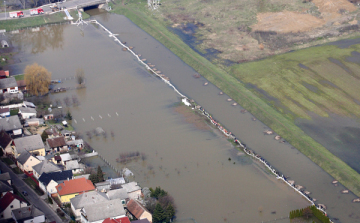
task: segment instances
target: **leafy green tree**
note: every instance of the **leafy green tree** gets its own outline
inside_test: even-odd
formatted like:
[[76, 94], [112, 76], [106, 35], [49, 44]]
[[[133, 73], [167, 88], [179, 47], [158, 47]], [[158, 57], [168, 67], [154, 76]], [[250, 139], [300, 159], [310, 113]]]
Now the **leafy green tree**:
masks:
[[47, 135], [46, 131], [42, 131], [44, 132], [41, 134], [42, 141], [45, 142], [48, 137], [48, 133]]
[[98, 182], [103, 182], [104, 181], [104, 177], [103, 172], [100, 166], [98, 164], [97, 173]]
[[175, 214], [175, 210], [172, 204], [169, 204], [166, 209], [166, 222], [169, 222], [174, 218]]
[[99, 178], [98, 178], [97, 174], [92, 173], [92, 174], [89, 175], [89, 180], [94, 184], [99, 182]]
[[151, 193], [150, 196], [155, 198], [158, 199], [161, 197], [166, 196], [167, 194], [167, 192], [159, 187], [156, 187], [154, 191], [151, 187], [150, 189]]
[[66, 115], [66, 117], [68, 120], [72, 120], [72, 116], [69, 110], [68, 111]]
[[153, 223], [161, 223], [165, 221], [166, 220], [166, 216], [164, 211], [161, 205], [159, 203], [156, 205], [152, 218], [153, 216]]

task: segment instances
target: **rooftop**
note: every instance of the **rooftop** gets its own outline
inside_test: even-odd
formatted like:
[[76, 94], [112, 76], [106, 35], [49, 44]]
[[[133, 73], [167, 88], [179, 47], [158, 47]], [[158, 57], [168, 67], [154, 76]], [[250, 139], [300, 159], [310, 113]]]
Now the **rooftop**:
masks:
[[124, 189], [127, 189], [125, 190], [129, 193], [139, 190], [141, 190], [141, 187], [137, 185], [137, 182], [129, 182], [129, 183], [121, 185]]
[[62, 170], [52, 162], [48, 161], [49, 160], [45, 160], [40, 163], [34, 166], [33, 165], [33, 170], [37, 172], [40, 176], [44, 173], [57, 172]]
[[23, 165], [31, 156], [35, 159], [37, 159], [36, 157], [32, 156], [33, 155], [28, 152], [26, 150], [24, 153], [23, 151], [17, 159], [18, 162]]
[[146, 211], [149, 212], [137, 201], [132, 199], [128, 202], [127, 207], [128, 211], [138, 219], [140, 218], [142, 214]]
[[31, 219], [45, 214], [42, 212], [34, 206], [32, 205], [29, 206], [12, 210], [12, 214], [15, 218], [17, 222], [22, 222], [25, 220]]
[[0, 181], [0, 193], [9, 192], [9, 191], [13, 191], [13, 188], [5, 181]]
[[20, 107], [19, 109], [19, 113], [36, 113], [36, 109], [35, 108], [27, 107]]
[[72, 179], [73, 175], [71, 170], [67, 170], [63, 171], [55, 172], [44, 173], [40, 176], [38, 180], [43, 183], [43, 185], [47, 186], [51, 180], [55, 180], [53, 181], [58, 182], [66, 180]]
[[6, 131], [1, 130], [0, 133], [0, 147], [5, 148], [7, 147], [12, 140], [12, 139], [6, 132]]
[[14, 77], [10, 77], [8, 78], [0, 79], [0, 89], [4, 89], [9, 88], [16, 87], [18, 86], [16, 81]]
[[111, 190], [106, 193], [107, 197], [111, 200], [118, 199], [124, 200], [129, 198], [127, 191], [123, 188], [119, 188], [121, 189], [117, 189]]
[[20, 154], [25, 151], [31, 151], [44, 148], [45, 147], [41, 137], [40, 135], [30, 135], [32, 136], [28, 136], [14, 139], [14, 142], [17, 152]]
[[0, 108], [0, 114], [3, 113], [11, 112], [10, 111], [10, 109], [8, 108]]
[[10, 131], [23, 128], [21, 124], [18, 116], [11, 116], [6, 118], [0, 119], [0, 126], [6, 131]]
[[60, 137], [52, 138], [48, 138], [47, 141], [49, 145], [51, 148], [55, 148], [65, 146], [67, 145], [65, 141], [65, 140], [64, 136], [58, 136]]
[[6, 181], [11, 180], [11, 177], [9, 173], [7, 172], [0, 174], [0, 181], [5, 181], [8, 182]]
[[84, 178], [79, 178], [77, 179], [76, 179], [65, 181], [57, 186], [56, 187], [57, 191], [60, 196], [70, 194], [78, 193], [95, 190], [95, 188], [91, 181]]
[[16, 199], [20, 201], [25, 202], [22, 198], [10, 192], [7, 192], [0, 200], [0, 213], [2, 213], [12, 202], [12, 201]]
[[84, 165], [80, 164], [77, 160], [69, 160], [71, 161], [67, 161], [65, 165], [66, 170], [71, 170], [84, 168]]
[[51, 127], [45, 130], [45, 132], [49, 135], [51, 135], [58, 136], [59, 134], [56, 128], [55, 127]]
[[63, 162], [65, 162], [71, 160], [72, 160], [72, 158], [70, 154], [68, 153], [63, 153], [65, 154], [60, 154], [60, 156]]
[[32, 102], [24, 101], [23, 102], [24, 106], [26, 107], [35, 108], [36, 107]]
[[96, 204], [108, 201], [108, 199], [104, 193], [96, 191], [88, 191], [90, 192], [83, 193], [78, 195], [71, 199], [70, 200], [71, 204], [73, 205], [75, 209], [79, 209], [84, 207], [86, 205]]
[[84, 208], [88, 221], [91, 222], [102, 220], [108, 218], [112, 218], [126, 215], [123, 205], [117, 200], [109, 200], [95, 205], [93, 204], [85, 205]]

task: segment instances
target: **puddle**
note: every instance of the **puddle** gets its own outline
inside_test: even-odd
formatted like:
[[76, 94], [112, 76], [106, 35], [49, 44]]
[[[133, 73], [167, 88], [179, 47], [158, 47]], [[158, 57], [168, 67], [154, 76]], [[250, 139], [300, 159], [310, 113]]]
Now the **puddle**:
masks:
[[301, 68], [308, 70], [310, 70], [308, 67], [300, 63], [297, 65]]
[[352, 74], [352, 71], [347, 68], [342, 62], [338, 60], [333, 58], [329, 58], [329, 60], [333, 63], [334, 63], [339, 66], [348, 73], [351, 74]]
[[310, 84], [303, 81], [302, 83], [303, 85], [304, 86], [309, 90], [315, 93], [318, 93], [319, 89], [315, 86]]
[[347, 57], [346, 60], [346, 61], [354, 63], [360, 63], [360, 53], [356, 51], [355, 51], [351, 52], [352, 57], [351, 55], [351, 57]]

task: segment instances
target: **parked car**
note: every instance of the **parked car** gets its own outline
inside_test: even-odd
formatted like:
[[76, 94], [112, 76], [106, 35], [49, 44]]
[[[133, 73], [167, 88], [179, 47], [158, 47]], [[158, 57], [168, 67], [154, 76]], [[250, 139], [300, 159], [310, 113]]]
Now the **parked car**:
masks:
[[24, 196], [28, 196], [28, 195], [27, 191], [23, 191], [22, 193]]

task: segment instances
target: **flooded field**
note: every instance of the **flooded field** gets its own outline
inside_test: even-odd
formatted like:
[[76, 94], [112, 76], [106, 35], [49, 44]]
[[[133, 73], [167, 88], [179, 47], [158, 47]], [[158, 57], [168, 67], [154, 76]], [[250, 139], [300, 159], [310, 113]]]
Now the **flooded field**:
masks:
[[[43, 65], [51, 71], [54, 79], [63, 79], [61, 86], [76, 86], [76, 80], [68, 78], [74, 76], [77, 68], [84, 68], [87, 88], [51, 95], [54, 100], [58, 99], [63, 102], [66, 97], [77, 96], [81, 105], [67, 107], [62, 103], [64, 113], [69, 109], [73, 116], [73, 126], [84, 135], [85, 140], [112, 164], [120, 169], [122, 166], [115, 161], [121, 152], [144, 152], [148, 159], [131, 162], [127, 165], [135, 174], [135, 179], [144, 187], [153, 187], [160, 186], [174, 196], [178, 209], [178, 219], [194, 218], [198, 222], [261, 222], [286, 217], [291, 210], [308, 206], [306, 201], [284, 184], [280, 183], [259, 164], [235, 149], [228, 141], [215, 130], [199, 129], [197, 125], [187, 122], [186, 116], [175, 110], [180, 99], [174, 91], [159, 79], [150, 74], [127, 52], [122, 51], [120, 46], [111, 40], [105, 32], [92, 25], [84, 26], [82, 30], [75, 26], [52, 26], [59, 36], [47, 45], [32, 41], [38, 34], [23, 34], [13, 37], [13, 44], [21, 46], [22, 53], [17, 58], [19, 62], [11, 67], [13, 73], [21, 73], [25, 66], [34, 62]], [[219, 95], [219, 90], [211, 84], [204, 86], [205, 79], [192, 77], [195, 72], [167, 49], [124, 17], [118, 15], [102, 14], [95, 17], [136, 51], [170, 78], [172, 82], [181, 92], [194, 99], [252, 149], [269, 161], [273, 166], [313, 193], [310, 195], [327, 205], [329, 216], [341, 219], [334, 222], [359, 222], [358, 205], [350, 202], [355, 197], [352, 193], [343, 196], [340, 192], [344, 187], [331, 185], [332, 178], [307, 158], [287, 144], [281, 144], [270, 136], [264, 136], [263, 131], [267, 128], [262, 123], [252, 120], [251, 114], [242, 114], [238, 106], [232, 106], [225, 95]], [[97, 127], [101, 127], [109, 133], [107, 138], [99, 137], [87, 138], [84, 133]], [[276, 222], [288, 222], [288, 220], [279, 220]]]

